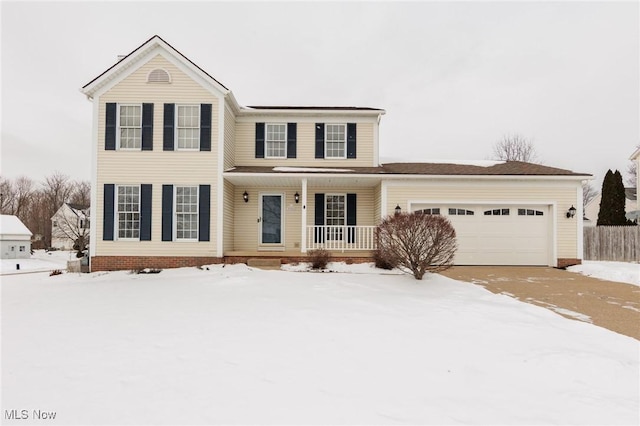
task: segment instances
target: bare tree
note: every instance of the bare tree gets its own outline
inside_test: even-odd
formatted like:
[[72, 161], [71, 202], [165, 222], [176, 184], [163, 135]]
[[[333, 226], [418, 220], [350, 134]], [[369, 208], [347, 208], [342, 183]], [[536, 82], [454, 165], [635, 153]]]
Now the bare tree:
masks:
[[421, 280], [426, 272], [437, 272], [447, 269], [452, 266], [454, 257], [457, 247], [455, 230], [447, 218], [439, 215], [428, 215], [415, 212], [413, 213], [403, 213], [388, 217], [377, 227], [378, 248], [380, 252], [389, 262], [408, 272], [412, 273], [417, 280]]
[[70, 202], [82, 206], [90, 206], [91, 190], [91, 185], [89, 181], [75, 181], [72, 185], [72, 192], [70, 198]]
[[73, 242], [73, 249], [77, 250], [77, 256], [81, 257], [83, 252], [89, 243], [90, 230], [89, 229], [89, 212], [88, 208], [77, 205], [64, 204], [62, 209], [58, 210], [58, 214], [54, 215], [55, 221], [51, 231], [52, 239], [57, 238], [68, 239]]
[[510, 135], [505, 135], [493, 146], [493, 157], [495, 160], [512, 161], [518, 161], [534, 163], [538, 163], [539, 161], [538, 156], [531, 140], [519, 134], [508, 134]]
[[587, 204], [596, 197], [599, 193], [596, 188], [590, 182], [586, 181], [583, 184], [583, 208], [586, 208]]
[[5, 214], [14, 215], [15, 190], [13, 183], [10, 179], [0, 176], [0, 214]]
[[29, 203], [34, 192], [34, 182], [29, 178], [25, 176], [20, 176], [14, 183], [15, 195], [14, 214], [22, 220], [26, 218], [22, 215], [26, 209]]

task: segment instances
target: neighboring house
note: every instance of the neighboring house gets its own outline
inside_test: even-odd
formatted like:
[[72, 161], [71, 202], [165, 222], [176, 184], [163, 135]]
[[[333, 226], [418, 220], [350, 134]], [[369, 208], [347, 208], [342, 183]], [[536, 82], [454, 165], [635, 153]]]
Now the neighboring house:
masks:
[[30, 258], [31, 254], [31, 239], [32, 233], [22, 222], [18, 217], [11, 215], [0, 215], [0, 259], [19, 259]]
[[90, 256], [92, 270], [125, 269], [198, 265], [209, 263], [243, 261], [256, 256], [300, 261], [311, 249], [326, 248], [339, 258], [367, 259], [375, 247], [375, 226], [396, 209], [446, 215], [456, 228], [459, 247], [455, 264], [547, 265], [559, 267], [582, 262], [582, 184], [591, 175], [523, 162], [441, 163], [379, 163], [379, 123], [385, 111], [377, 108], [302, 106], [240, 106], [230, 90], [159, 37], [154, 36], [80, 89], [93, 103], [93, 132], [92, 219]]
[[64, 250], [72, 250], [79, 237], [84, 237], [88, 243], [90, 232], [89, 207], [81, 205], [69, 203], [64, 203], [51, 218], [51, 247]]

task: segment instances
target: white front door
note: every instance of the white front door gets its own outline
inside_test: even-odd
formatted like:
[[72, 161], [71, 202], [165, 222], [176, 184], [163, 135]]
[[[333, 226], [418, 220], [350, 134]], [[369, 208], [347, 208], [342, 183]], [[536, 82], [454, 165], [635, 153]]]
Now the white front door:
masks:
[[283, 246], [283, 194], [260, 194], [260, 217], [259, 221], [260, 225], [260, 244], [264, 246]]

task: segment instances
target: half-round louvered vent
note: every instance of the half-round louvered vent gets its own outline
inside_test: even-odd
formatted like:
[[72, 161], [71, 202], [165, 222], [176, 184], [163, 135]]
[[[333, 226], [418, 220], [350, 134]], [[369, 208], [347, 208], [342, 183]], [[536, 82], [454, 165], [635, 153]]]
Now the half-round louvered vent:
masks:
[[154, 69], [149, 73], [147, 82], [152, 83], [170, 83], [170, 76], [168, 72], [162, 69]]

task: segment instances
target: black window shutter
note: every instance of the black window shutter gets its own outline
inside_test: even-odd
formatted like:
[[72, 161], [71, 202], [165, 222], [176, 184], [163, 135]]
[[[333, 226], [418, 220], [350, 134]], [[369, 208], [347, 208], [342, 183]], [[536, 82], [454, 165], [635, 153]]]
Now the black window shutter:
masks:
[[356, 158], [356, 123], [347, 123], [347, 158]]
[[152, 199], [152, 184], [141, 184], [140, 193], [140, 241], [151, 241], [151, 231]]
[[148, 151], [153, 150], [153, 118], [154, 104], [150, 103], [143, 103], [142, 108], [142, 151]]
[[172, 226], [173, 218], [173, 185], [163, 185], [162, 188], [162, 237], [162, 241], [172, 241], [173, 237], [173, 230]]
[[315, 158], [319, 159], [320, 158], [324, 158], [324, 129], [325, 126], [324, 123], [316, 123], [316, 137], [315, 154]]
[[163, 134], [163, 151], [174, 151], [174, 136], [175, 104], [164, 104], [164, 111]]
[[104, 201], [103, 205], [104, 209], [103, 220], [103, 240], [108, 241], [114, 241], [114, 206], [115, 184], [104, 184]]
[[264, 158], [265, 133], [265, 123], [256, 123], [255, 132], [255, 158]]
[[199, 188], [199, 229], [198, 236], [199, 241], [210, 241], [210, 185], [200, 185]]
[[200, 138], [200, 151], [211, 151], [211, 135], [212, 113], [212, 104], [201, 104], [201, 109]]
[[287, 158], [296, 158], [297, 152], [297, 123], [287, 123]]
[[115, 150], [116, 141], [117, 105], [116, 103], [106, 103], [106, 112], [105, 135], [105, 150]]
[[314, 234], [314, 243], [324, 243], [324, 235], [323, 228], [318, 228], [318, 226], [324, 226], [325, 219], [324, 215], [325, 205], [325, 193], [315, 193], [315, 221], [314, 223], [316, 226]]
[[348, 193], [346, 199], [346, 219], [348, 239], [348, 243], [355, 243], [355, 231], [357, 212], [357, 195], [354, 193]]

